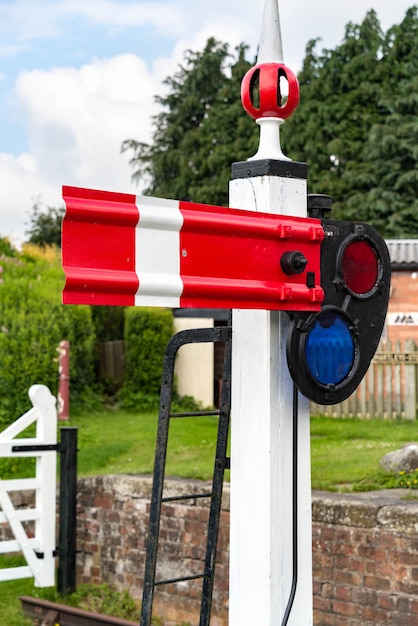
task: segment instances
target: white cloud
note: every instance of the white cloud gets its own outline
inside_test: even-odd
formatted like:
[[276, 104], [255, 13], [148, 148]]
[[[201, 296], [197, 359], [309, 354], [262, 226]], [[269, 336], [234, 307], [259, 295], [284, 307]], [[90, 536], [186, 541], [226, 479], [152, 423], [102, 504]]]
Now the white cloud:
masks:
[[16, 85], [16, 96], [27, 123], [30, 146], [29, 153], [18, 156], [0, 154], [0, 180], [5, 182], [0, 200], [0, 213], [2, 217], [1, 234], [22, 240], [27, 213], [39, 194], [42, 201], [54, 206], [62, 205], [61, 186], [65, 184], [137, 193], [138, 189], [131, 184], [131, 169], [128, 164], [129, 156], [119, 154], [123, 139], [133, 138], [148, 142], [151, 138], [150, 113], [155, 109], [154, 96], [159, 86], [142, 59], [133, 55], [125, 54], [108, 59], [97, 59], [79, 68], [53, 68], [49, 70], [24, 71], [19, 75]]
[[103, 60], [97, 59], [79, 69], [71, 68], [56, 68], [22, 73], [17, 80], [17, 95], [26, 113], [30, 132], [30, 149], [39, 169], [48, 181], [56, 181], [87, 186], [107, 182], [108, 189], [129, 183], [130, 172], [119, 151], [123, 139], [139, 137], [146, 141], [150, 139], [150, 128], [149, 115], [153, 108], [153, 98], [157, 88], [155, 81], [142, 60], [134, 55], [126, 54]]
[[27, 153], [17, 156], [2, 153], [0, 157], [0, 179], [3, 183], [3, 188], [5, 192], [0, 194], [0, 230], [1, 236], [6, 236], [19, 245], [23, 241], [29, 211], [39, 194], [39, 190], [42, 189], [42, 197], [47, 201], [56, 197], [55, 190], [40, 176], [35, 162], [32, 156]]
[[[210, 21], [191, 31], [191, 36], [178, 41], [169, 57], [156, 58], [149, 68], [143, 59], [133, 54], [124, 54], [106, 59], [95, 59], [80, 67], [54, 67], [46, 69], [23, 71], [17, 77], [15, 95], [17, 109], [27, 129], [29, 148], [28, 154], [16, 157], [0, 154], [0, 180], [8, 181], [0, 200], [0, 213], [3, 223], [0, 233], [23, 239], [24, 223], [35, 198], [40, 196], [42, 201], [52, 206], [62, 205], [60, 186], [64, 184], [136, 193], [141, 189], [131, 183], [132, 168], [128, 164], [130, 154], [120, 154], [121, 142], [130, 137], [144, 142], [152, 140], [151, 114], [158, 112], [154, 95], [163, 93], [162, 81], [176, 70], [183, 57], [185, 49], [201, 49], [209, 37], [214, 35], [223, 41], [229, 41], [233, 49], [242, 39], [240, 32], [242, 25], [235, 26], [214, 16]], [[71, 1], [65, 4], [74, 6], [79, 3]], [[92, 2], [96, 7], [103, 2]]]

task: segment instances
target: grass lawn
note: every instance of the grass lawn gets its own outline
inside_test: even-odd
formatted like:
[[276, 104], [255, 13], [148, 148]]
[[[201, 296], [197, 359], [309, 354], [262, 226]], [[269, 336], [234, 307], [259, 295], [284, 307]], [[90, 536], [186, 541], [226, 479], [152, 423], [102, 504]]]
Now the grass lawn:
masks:
[[[312, 488], [338, 491], [371, 489], [394, 486], [379, 470], [379, 462], [383, 455], [402, 446], [406, 443], [418, 440], [418, 422], [404, 421], [341, 419], [313, 417], [311, 423]], [[70, 423], [79, 427], [79, 476], [104, 473], [152, 473], [157, 423], [157, 414], [136, 415], [123, 411], [107, 410], [103, 412], [77, 416]], [[189, 478], [209, 479], [212, 475], [217, 428], [217, 419], [212, 417], [171, 420], [166, 474]]]
[[[78, 463], [78, 474], [84, 476], [105, 473], [119, 473], [148, 474], [153, 472], [153, 468], [156, 440], [157, 414], [144, 414], [136, 415], [122, 411], [107, 410], [101, 413], [79, 416], [71, 420], [70, 426], [79, 426], [78, 443], [79, 450]], [[192, 478], [206, 479], [212, 476], [218, 421], [216, 417], [201, 417], [197, 418], [184, 418], [171, 420], [166, 471], [170, 475]]]
[[[418, 422], [402, 420], [396, 421], [311, 417], [311, 449], [312, 489], [339, 491], [376, 489], [399, 486], [398, 482], [379, 471], [379, 461], [387, 452], [395, 450], [410, 442], [418, 441]], [[108, 473], [152, 474], [153, 470], [157, 423], [157, 413], [136, 414], [120, 410], [106, 409], [101, 411], [76, 416], [69, 422], [61, 422], [60, 426], [78, 426], [78, 473], [80, 477]], [[208, 479], [212, 477], [217, 430], [217, 417], [207, 417], [171, 419], [166, 470], [167, 475], [187, 478]], [[0, 477], [5, 479], [30, 474], [34, 467], [33, 459], [0, 459]], [[229, 481], [229, 471], [225, 477]]]
[[[33, 621], [23, 615], [21, 608], [21, 604], [19, 600], [19, 596], [24, 595], [30, 595], [34, 597], [40, 597], [52, 600], [55, 594], [54, 589], [36, 589], [33, 584], [33, 579], [21, 579], [21, 580], [2, 582], [0, 584], [0, 623], [5, 626], [33, 626]], [[21, 556], [0, 556], [0, 568], [14, 567], [25, 564]]]
[[344, 419], [313, 417], [311, 421], [311, 450], [312, 488], [332, 491], [367, 490], [403, 486], [399, 479], [384, 474], [379, 468], [379, 461], [386, 453], [401, 448], [404, 444], [418, 441], [418, 423], [414, 421], [399, 421]]

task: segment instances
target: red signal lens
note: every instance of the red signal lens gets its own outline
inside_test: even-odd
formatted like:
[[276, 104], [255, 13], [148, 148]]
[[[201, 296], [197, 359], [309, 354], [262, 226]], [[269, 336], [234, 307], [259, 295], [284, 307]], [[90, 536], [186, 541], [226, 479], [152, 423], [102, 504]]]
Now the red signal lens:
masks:
[[341, 263], [341, 275], [347, 287], [353, 294], [362, 295], [369, 293], [375, 286], [378, 280], [379, 266], [379, 262], [377, 254], [373, 246], [366, 240], [354, 240], [346, 246], [342, 254]]

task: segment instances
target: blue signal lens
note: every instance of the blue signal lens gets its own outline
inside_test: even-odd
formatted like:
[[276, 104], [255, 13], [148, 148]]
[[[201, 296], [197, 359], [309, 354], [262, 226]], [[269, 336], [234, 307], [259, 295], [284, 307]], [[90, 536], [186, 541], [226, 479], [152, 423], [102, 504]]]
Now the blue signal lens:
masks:
[[355, 347], [353, 337], [349, 327], [348, 319], [337, 311], [324, 311], [315, 317], [314, 324], [307, 334], [305, 345], [305, 355], [307, 364], [311, 374], [315, 380], [324, 385], [331, 384], [336, 385], [345, 379], [354, 365], [355, 353]]

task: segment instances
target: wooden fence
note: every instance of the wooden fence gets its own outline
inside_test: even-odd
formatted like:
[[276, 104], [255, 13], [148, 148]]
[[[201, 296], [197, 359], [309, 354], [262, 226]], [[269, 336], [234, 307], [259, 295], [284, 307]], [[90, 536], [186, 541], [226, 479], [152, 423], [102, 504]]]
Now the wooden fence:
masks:
[[365, 377], [356, 392], [345, 401], [336, 405], [325, 406], [311, 403], [311, 415], [344, 416], [367, 418], [375, 417], [385, 419], [395, 419], [400, 417], [408, 419], [416, 419], [417, 413], [417, 376], [418, 354], [414, 340], [408, 340], [401, 346], [400, 342], [381, 342], [370, 367]]

